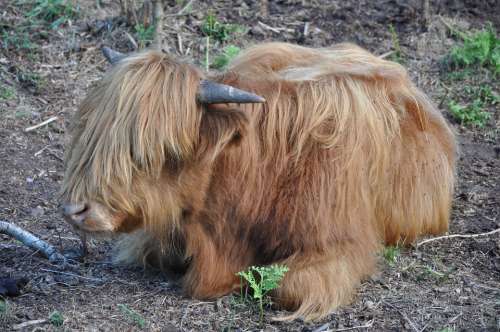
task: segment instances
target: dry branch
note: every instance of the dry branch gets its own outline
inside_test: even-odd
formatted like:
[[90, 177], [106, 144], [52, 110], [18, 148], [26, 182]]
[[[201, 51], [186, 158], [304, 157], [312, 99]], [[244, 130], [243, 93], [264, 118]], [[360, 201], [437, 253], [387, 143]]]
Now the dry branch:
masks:
[[153, 3], [153, 19], [155, 27], [153, 46], [154, 47], [161, 50], [162, 48], [162, 36], [163, 22], [164, 14], [163, 5], [164, 5], [162, 0], [154, 0]]
[[429, 0], [421, 0], [422, 14], [422, 22], [425, 27], [426, 27], [429, 25], [430, 21], [430, 11]]
[[29, 132], [38, 128], [46, 125], [52, 122], [57, 120], [59, 118], [56, 116], [54, 116], [36, 125], [29, 127], [25, 128], [24, 132]]
[[32, 320], [21, 323], [13, 326], [13, 330], [20, 330], [25, 329], [34, 325], [38, 325], [48, 323], [48, 320], [46, 319], [39, 319], [35, 320]]
[[32, 249], [38, 251], [48, 258], [50, 262], [57, 263], [66, 263], [66, 258], [61, 254], [60, 254], [56, 248], [29, 232], [24, 230], [17, 226], [5, 221], [0, 221], [0, 232], [10, 236], [21, 242]]
[[384, 59], [390, 56], [395, 52], [391, 50], [392, 51], [389, 51], [385, 53], [378, 56], [380, 59]]
[[457, 238], [472, 238], [491, 235], [496, 233], [500, 233], [500, 228], [496, 229], [488, 232], [475, 234], [455, 234], [442, 236], [428, 239], [422, 241], [416, 244], [416, 248], [422, 245], [427, 243], [444, 239]]

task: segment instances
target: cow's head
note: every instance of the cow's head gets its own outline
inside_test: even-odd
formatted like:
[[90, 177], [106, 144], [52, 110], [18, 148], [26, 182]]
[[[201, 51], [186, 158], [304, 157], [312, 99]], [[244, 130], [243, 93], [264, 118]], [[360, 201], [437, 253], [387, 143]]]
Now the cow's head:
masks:
[[148, 51], [126, 56], [104, 47], [103, 53], [113, 66], [103, 79], [99, 81], [82, 103], [73, 122], [70, 132], [72, 139], [65, 158], [66, 171], [62, 189], [64, 202], [63, 209], [66, 220], [83, 233], [103, 234], [117, 232], [128, 232], [143, 226], [158, 228], [170, 228], [198, 201], [202, 201], [203, 187], [207, 185], [210, 172], [205, 163], [244, 131], [245, 115], [241, 110], [217, 107], [212, 104], [235, 103], [260, 103], [264, 101], [261, 97], [232, 87], [205, 80], [202, 73], [190, 64], [177, 60], [162, 52]]

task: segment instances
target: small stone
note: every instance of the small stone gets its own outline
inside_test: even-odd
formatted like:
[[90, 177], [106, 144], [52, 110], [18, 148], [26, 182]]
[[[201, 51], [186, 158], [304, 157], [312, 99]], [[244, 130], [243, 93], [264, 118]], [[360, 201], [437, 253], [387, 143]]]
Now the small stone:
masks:
[[44, 215], [44, 209], [42, 207], [38, 206], [32, 209], [31, 210], [31, 215], [36, 218], [40, 217]]
[[366, 308], [371, 310], [372, 309], [375, 307], [375, 303], [372, 301], [368, 300], [365, 302], [365, 306]]

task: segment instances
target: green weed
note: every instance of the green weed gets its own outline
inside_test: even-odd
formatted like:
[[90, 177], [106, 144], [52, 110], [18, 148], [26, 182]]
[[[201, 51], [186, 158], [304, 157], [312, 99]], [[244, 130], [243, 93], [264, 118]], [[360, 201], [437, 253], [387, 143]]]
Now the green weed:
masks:
[[134, 27], [135, 31], [135, 35], [137, 39], [139, 44], [139, 48], [144, 48], [148, 44], [153, 41], [154, 37], [155, 30], [155, 26], [153, 25], [146, 27], [142, 24], [138, 24]]
[[403, 54], [401, 50], [400, 44], [399, 37], [393, 25], [391, 24], [390, 23], [389, 28], [389, 29], [391, 36], [392, 45], [394, 53], [393, 53], [389, 56], [390, 60], [401, 64], [404, 62], [403, 58]]
[[471, 124], [479, 127], [483, 127], [486, 123], [490, 117], [489, 113], [483, 109], [484, 104], [482, 103], [480, 99], [474, 99], [472, 103], [467, 105], [461, 105], [456, 102], [452, 100], [448, 104], [451, 113], [460, 123], [464, 125]]
[[28, 71], [20, 70], [16, 72], [16, 76], [21, 86], [29, 90], [34, 93], [40, 93], [46, 85], [47, 83], [45, 79], [37, 73]]
[[32, 42], [30, 38], [30, 33], [26, 29], [22, 27], [18, 27], [10, 30], [6, 28], [0, 27], [1, 41], [1, 47], [4, 49], [14, 49], [18, 50], [31, 51], [36, 49], [37, 45]]
[[436, 330], [436, 332], [452, 332], [456, 331], [452, 328], [449, 327], [441, 329], [440, 330]]
[[263, 320], [264, 300], [267, 294], [271, 291], [279, 287], [279, 285], [285, 274], [285, 273], [289, 271], [288, 267], [283, 265], [273, 265], [269, 266], [265, 266], [261, 267], [257, 266], [251, 266], [245, 271], [238, 272], [237, 274], [242, 280], [242, 292], [241, 296], [243, 297], [243, 281], [244, 279], [253, 292], [253, 299], [258, 300], [260, 313], [260, 319], [261, 325]]
[[58, 327], [62, 326], [64, 322], [64, 318], [62, 314], [59, 311], [55, 310], [49, 316], [49, 322], [54, 326]]
[[229, 45], [224, 48], [223, 52], [216, 57], [215, 57], [213, 62], [212, 62], [211, 66], [216, 69], [222, 69], [228, 65], [231, 60], [237, 56], [240, 52], [240, 48], [234, 45]]
[[0, 84], [0, 100], [8, 100], [12, 99], [15, 95], [15, 90], [10, 87], [6, 85]]
[[7, 300], [0, 297], [0, 321], [4, 320], [8, 317], [10, 309]]
[[450, 62], [454, 67], [461, 68], [465, 68], [473, 66], [480, 66], [488, 68], [492, 70], [494, 74], [500, 73], [500, 40], [497, 36], [495, 29], [494, 29], [491, 24], [484, 29], [474, 34], [459, 33], [459, 35], [463, 41], [463, 45], [453, 47], [449, 55]]
[[35, 0], [33, 4], [33, 8], [28, 12], [26, 16], [30, 19], [36, 19], [44, 21], [49, 24], [51, 29], [56, 29], [60, 26], [69, 22], [73, 18], [77, 17], [79, 13], [79, 8], [71, 3], [67, 0]]
[[448, 103], [448, 106], [452, 115], [463, 125], [472, 125], [480, 127], [483, 127], [492, 115], [484, 109], [489, 105], [497, 105], [500, 101], [500, 97], [493, 91], [491, 87], [487, 85], [484, 85], [477, 88], [466, 86], [463, 91], [472, 99], [472, 102], [464, 105], [462, 105], [453, 100]]
[[[208, 71], [210, 67], [210, 54], [211, 40], [217, 41], [222, 43], [228, 41], [232, 37], [237, 34], [243, 34], [245, 31], [245, 29], [239, 25], [222, 23], [218, 21], [216, 17], [211, 13], [206, 16], [201, 28], [201, 32], [205, 35], [206, 39], [205, 53], [205, 57], [204, 61], [206, 70]], [[225, 62], [221, 57], [219, 61]], [[232, 51], [234, 51], [235, 45]], [[223, 65], [220, 62], [219, 65]]]
[[388, 246], [384, 248], [383, 252], [383, 256], [386, 261], [390, 266], [394, 266], [400, 253], [400, 248], [397, 246]]
[[138, 327], [142, 329], [146, 327], [146, 322], [144, 318], [138, 313], [135, 311], [131, 309], [126, 305], [124, 304], [118, 304], [118, 306], [120, 310], [124, 315], [135, 323]]
[[224, 42], [230, 39], [234, 34], [243, 32], [245, 30], [241, 26], [234, 24], [229, 24], [218, 21], [216, 17], [210, 12], [206, 17], [202, 25], [201, 29], [204, 35], [220, 42]]

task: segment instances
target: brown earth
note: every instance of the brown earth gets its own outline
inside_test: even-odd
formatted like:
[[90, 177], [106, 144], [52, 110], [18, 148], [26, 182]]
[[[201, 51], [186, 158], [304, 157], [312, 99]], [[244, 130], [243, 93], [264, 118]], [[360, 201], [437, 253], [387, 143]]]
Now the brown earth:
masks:
[[[165, 47], [169, 52], [188, 57], [199, 64], [204, 55], [204, 40], [200, 28], [204, 16], [210, 9], [221, 21], [239, 24], [249, 29], [245, 34], [226, 43], [242, 47], [262, 41], [285, 41], [313, 46], [325, 46], [344, 41], [355, 42], [377, 54], [383, 54], [394, 48], [388, 25], [393, 24], [397, 32], [405, 64], [417, 84], [435, 100], [456, 130], [461, 149], [450, 233], [466, 234], [487, 232], [500, 227], [500, 144], [499, 133], [500, 113], [497, 105], [488, 109], [492, 115], [485, 128], [463, 127], [453, 120], [446, 106], [448, 99], [468, 100], [463, 93], [465, 85], [488, 84], [499, 94], [499, 81], [483, 70], [460, 81], [450, 79], [442, 59], [456, 42], [442, 20], [465, 31], [483, 27], [489, 20], [498, 31], [500, 23], [500, 6], [496, 0], [473, 1], [469, 0], [431, 1], [432, 17], [427, 29], [421, 27], [418, 1], [385, 0], [381, 1], [269, 1], [269, 17], [260, 17], [258, 1], [192, 1], [191, 9], [175, 16], [188, 1], [167, 1], [165, 24]], [[58, 212], [58, 192], [63, 172], [63, 157], [67, 125], [89, 86], [103, 75], [106, 65], [98, 49], [103, 43], [129, 52], [133, 47], [125, 32], [133, 33], [133, 29], [120, 22], [118, 2], [101, 1], [101, 9], [92, 1], [79, 1], [80, 17], [55, 30], [44, 27], [30, 29], [30, 38], [37, 48], [30, 50], [6, 44], [6, 34], [12, 34], [25, 18], [29, 5], [19, 5], [15, 0], [0, 0], [0, 28], [3, 32], [0, 53], [0, 84], [15, 93], [0, 98], [0, 219], [15, 223], [66, 251], [80, 244]], [[257, 309], [230, 296], [211, 302], [201, 302], [183, 297], [178, 288], [154, 272], [114, 266], [110, 263], [112, 240], [94, 241], [85, 260], [64, 271], [9, 237], [0, 235], [0, 277], [26, 277], [29, 281], [19, 297], [7, 298], [8, 310], [0, 314], [0, 330], [11, 330], [17, 323], [46, 318], [56, 310], [64, 316], [62, 328], [46, 323], [30, 326], [26, 330], [137, 330], [143, 322], [145, 330], [184, 331], [233, 330], [246, 331], [260, 329]], [[352, 329], [434, 331], [500, 331], [500, 234], [488, 236], [446, 239], [403, 250], [392, 265], [381, 259], [379, 274], [364, 282], [352, 304], [339, 310], [321, 322], [305, 323], [300, 321], [282, 323], [271, 320], [280, 313], [267, 308], [262, 329], [266, 331], [342, 331]], [[27, 133], [23, 129], [56, 115], [59, 120]], [[303, 34], [305, 22], [309, 22], [309, 34]], [[135, 318], [125, 307], [138, 314]]]

